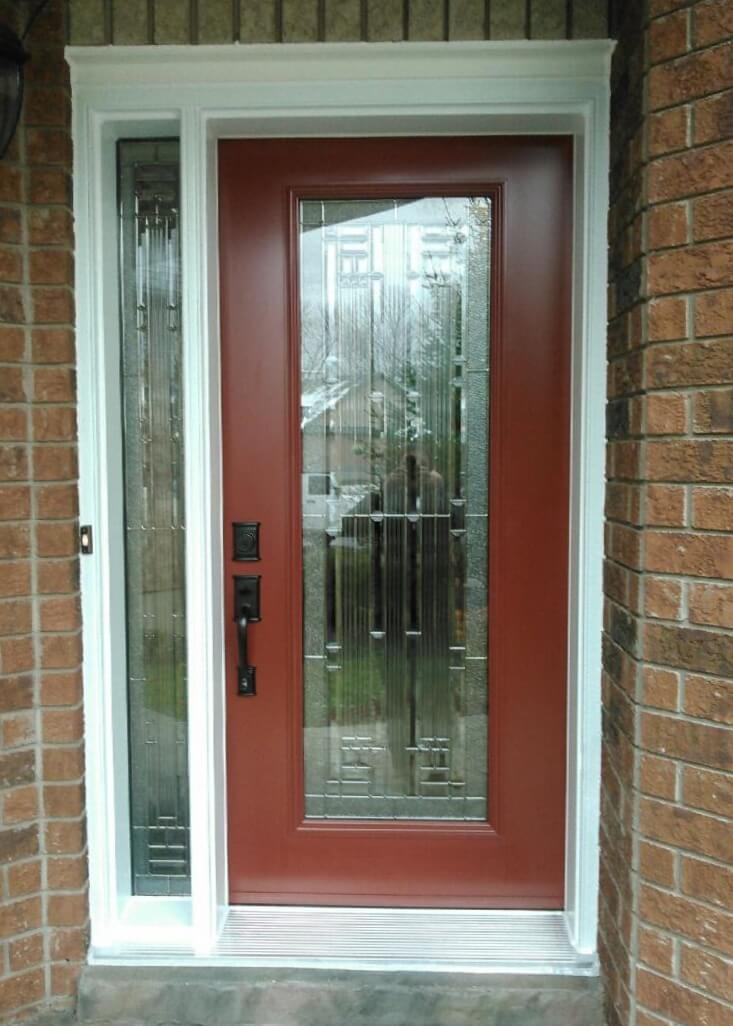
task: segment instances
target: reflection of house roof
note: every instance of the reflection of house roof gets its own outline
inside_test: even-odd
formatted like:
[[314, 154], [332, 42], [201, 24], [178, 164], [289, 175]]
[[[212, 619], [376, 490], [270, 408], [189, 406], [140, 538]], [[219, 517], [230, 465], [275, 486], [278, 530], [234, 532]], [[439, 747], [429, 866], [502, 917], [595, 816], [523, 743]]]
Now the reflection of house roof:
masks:
[[301, 400], [301, 429], [318, 417], [328, 409], [332, 409], [338, 402], [346, 396], [353, 386], [348, 382], [341, 381], [323, 385], [315, 390], [303, 393]]
[[[303, 429], [329, 410], [334, 410], [342, 400], [358, 389], [362, 390], [365, 399], [381, 402], [384, 412], [384, 404], [401, 403], [418, 400], [418, 394], [399, 382], [387, 381], [379, 374], [371, 386], [381, 385], [381, 389], [369, 390], [369, 384], [364, 381], [339, 381], [326, 384], [302, 393], [301, 402], [301, 429]], [[410, 419], [410, 429], [422, 433], [424, 426], [423, 417], [413, 408]], [[369, 421], [369, 412], [366, 408], [366, 418], [360, 427], [367, 428]], [[353, 422], [348, 427], [349, 432], [359, 426]], [[397, 430], [398, 437], [403, 431]]]

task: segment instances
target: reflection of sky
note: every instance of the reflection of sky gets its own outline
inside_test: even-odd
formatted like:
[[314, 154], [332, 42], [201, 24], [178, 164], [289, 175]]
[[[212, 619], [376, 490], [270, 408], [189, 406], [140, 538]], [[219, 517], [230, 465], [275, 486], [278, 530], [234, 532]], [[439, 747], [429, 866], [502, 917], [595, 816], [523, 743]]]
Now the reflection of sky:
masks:
[[415, 451], [443, 477], [453, 496], [462, 496], [472, 452], [480, 481], [486, 476], [481, 464], [487, 445], [490, 224], [490, 202], [487, 198], [430, 197], [407, 201], [355, 200], [302, 201], [301, 207], [301, 426], [303, 430], [303, 468], [306, 473], [336, 472], [339, 480], [356, 476], [377, 480], [401, 465], [407, 450]]
[[[491, 204], [486, 198], [428, 197], [415, 200], [353, 200], [303, 201], [301, 205], [301, 268], [302, 370], [305, 388], [311, 390], [315, 379], [333, 382], [347, 375], [353, 378], [362, 376], [368, 363], [371, 369], [387, 375], [397, 359], [403, 363], [407, 355], [401, 345], [398, 357], [389, 337], [408, 334], [402, 310], [408, 297], [411, 319], [425, 318], [432, 303], [430, 284], [453, 284], [462, 289], [471, 232], [481, 231]], [[371, 345], [365, 345], [358, 318], [367, 319]], [[351, 323], [335, 337], [334, 327], [350, 315]], [[348, 292], [362, 292], [351, 299]]]

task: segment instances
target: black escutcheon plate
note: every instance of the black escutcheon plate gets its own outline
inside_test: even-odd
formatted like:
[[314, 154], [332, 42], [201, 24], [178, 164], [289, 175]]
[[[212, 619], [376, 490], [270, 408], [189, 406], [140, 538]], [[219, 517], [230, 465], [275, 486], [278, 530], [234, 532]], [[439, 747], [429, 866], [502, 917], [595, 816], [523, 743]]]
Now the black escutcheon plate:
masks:
[[260, 522], [234, 522], [233, 527], [233, 561], [256, 561], [260, 559], [259, 544]]

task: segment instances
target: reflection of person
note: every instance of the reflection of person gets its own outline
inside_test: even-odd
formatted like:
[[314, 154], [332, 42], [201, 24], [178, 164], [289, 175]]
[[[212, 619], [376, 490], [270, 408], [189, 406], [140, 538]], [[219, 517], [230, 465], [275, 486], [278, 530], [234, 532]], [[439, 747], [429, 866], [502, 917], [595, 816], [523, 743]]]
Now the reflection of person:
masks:
[[384, 512], [399, 513], [416, 512], [426, 514], [440, 514], [449, 512], [444, 479], [437, 470], [429, 466], [423, 452], [409, 450], [404, 453], [402, 464], [390, 473], [385, 482], [384, 489]]
[[449, 681], [450, 649], [453, 627], [450, 580], [452, 569], [449, 506], [444, 478], [430, 462], [423, 449], [414, 447], [403, 452], [401, 460], [384, 482], [384, 587], [380, 589], [386, 633], [384, 689], [387, 727], [393, 778], [409, 794], [443, 794], [430, 788], [443, 778], [432, 779], [431, 755], [417, 755], [418, 746], [444, 745], [451, 732], [451, 702]]

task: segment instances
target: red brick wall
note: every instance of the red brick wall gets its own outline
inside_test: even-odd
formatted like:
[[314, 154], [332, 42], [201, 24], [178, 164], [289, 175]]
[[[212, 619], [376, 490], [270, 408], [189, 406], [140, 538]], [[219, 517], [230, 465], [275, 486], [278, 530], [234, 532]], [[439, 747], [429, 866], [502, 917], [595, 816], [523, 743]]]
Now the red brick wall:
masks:
[[733, 826], [733, 520], [733, 78], [733, 4], [728, 0], [652, 0], [619, 6], [620, 42], [614, 64], [609, 363], [607, 547], [604, 682], [604, 769], [602, 837], [601, 947], [610, 1024], [720, 1026], [733, 1023]]
[[[27, 89], [22, 122], [9, 153], [0, 164], [0, 785], [0, 1018], [31, 1014], [39, 1002], [71, 995], [86, 942], [86, 879], [82, 771], [81, 647], [76, 546], [76, 429], [72, 283], [73, 279], [68, 77], [63, 56], [63, 20], [58, 0], [39, 18], [26, 44], [33, 57], [27, 66]], [[25, 5], [8, 4], [0, 14], [25, 24]]]

